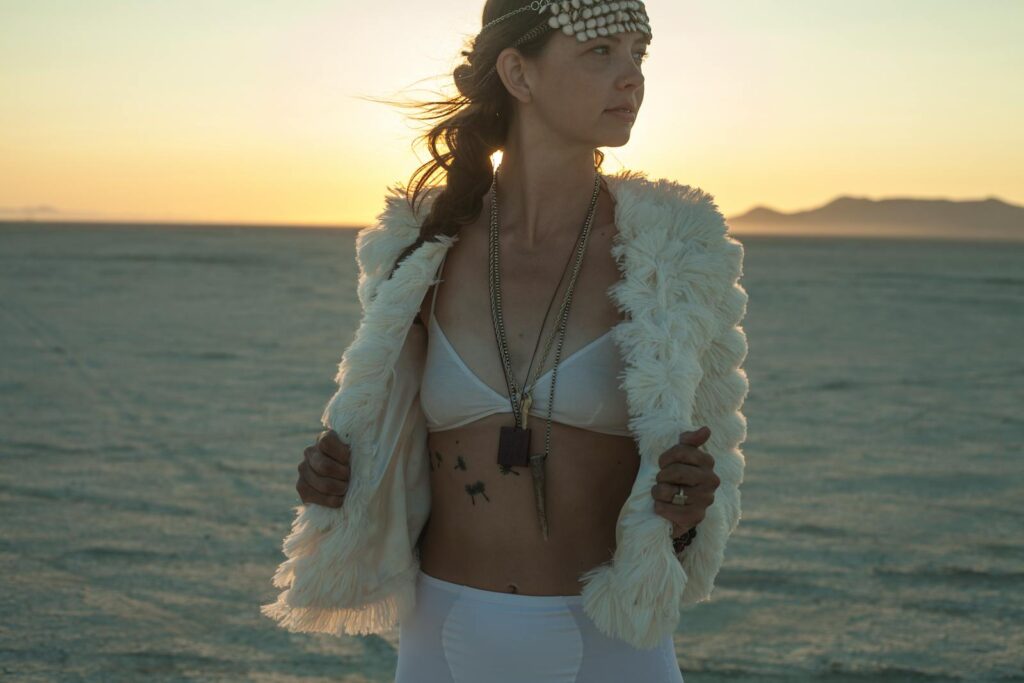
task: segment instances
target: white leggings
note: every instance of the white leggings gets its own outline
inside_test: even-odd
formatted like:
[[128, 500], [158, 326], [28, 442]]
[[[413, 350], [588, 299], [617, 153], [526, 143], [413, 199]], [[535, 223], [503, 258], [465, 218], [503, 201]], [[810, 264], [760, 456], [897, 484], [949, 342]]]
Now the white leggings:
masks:
[[656, 648], [644, 650], [602, 634], [584, 613], [581, 595], [536, 596], [490, 591], [445, 581], [420, 571], [416, 587], [416, 606], [411, 616], [400, 623], [398, 659], [395, 683], [622, 683], [629, 680], [650, 683], [684, 683], [676, 657], [672, 635], [668, 633]]

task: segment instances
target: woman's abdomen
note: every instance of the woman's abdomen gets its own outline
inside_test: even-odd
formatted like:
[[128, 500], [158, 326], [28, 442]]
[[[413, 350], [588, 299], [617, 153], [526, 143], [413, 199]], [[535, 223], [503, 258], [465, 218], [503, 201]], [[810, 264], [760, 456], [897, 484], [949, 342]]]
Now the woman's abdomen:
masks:
[[[546, 463], [546, 495], [549, 538], [544, 541], [538, 522], [532, 478], [528, 467], [504, 468], [497, 463], [497, 449], [500, 426], [512, 423], [511, 413], [490, 416], [460, 428], [430, 433], [428, 441], [431, 485], [431, 514], [420, 540], [421, 568], [428, 574], [452, 582], [492, 591], [517, 592], [527, 595], [568, 595], [580, 593], [579, 575], [611, 558], [615, 549], [615, 527], [620, 509], [630, 494], [640, 462], [633, 438], [592, 432], [553, 422], [551, 430], [551, 451]], [[544, 452], [544, 421], [531, 421], [531, 453]]]

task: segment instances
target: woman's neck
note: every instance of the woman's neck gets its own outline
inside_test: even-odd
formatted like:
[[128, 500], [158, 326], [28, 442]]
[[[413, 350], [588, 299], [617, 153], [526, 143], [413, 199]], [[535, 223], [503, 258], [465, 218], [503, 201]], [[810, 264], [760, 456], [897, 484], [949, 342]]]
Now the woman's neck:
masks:
[[541, 152], [525, 156], [511, 151], [504, 153], [498, 175], [498, 204], [504, 243], [525, 252], [535, 251], [548, 245], [561, 243], [567, 232], [575, 239], [592, 199], [595, 169], [593, 151], [589, 150], [586, 156], [575, 155], [570, 158], [562, 154]]

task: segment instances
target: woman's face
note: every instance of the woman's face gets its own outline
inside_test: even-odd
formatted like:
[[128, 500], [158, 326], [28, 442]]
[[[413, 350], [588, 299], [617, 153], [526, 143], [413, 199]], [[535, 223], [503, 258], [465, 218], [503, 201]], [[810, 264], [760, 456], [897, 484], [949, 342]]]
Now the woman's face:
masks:
[[593, 147], [620, 146], [628, 141], [634, 121], [612, 113], [611, 109], [628, 105], [638, 114], [644, 95], [644, 77], [641, 66], [646, 57], [649, 37], [642, 32], [627, 32], [580, 42], [574, 37], [558, 31], [551, 39], [542, 54], [527, 67], [531, 95], [531, 114], [571, 142]]

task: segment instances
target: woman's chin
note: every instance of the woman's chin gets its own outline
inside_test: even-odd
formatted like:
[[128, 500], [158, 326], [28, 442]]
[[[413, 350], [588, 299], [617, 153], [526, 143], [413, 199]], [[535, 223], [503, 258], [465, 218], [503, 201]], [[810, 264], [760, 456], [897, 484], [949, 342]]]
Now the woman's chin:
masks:
[[601, 147], [617, 147], [622, 146], [629, 142], [631, 135], [631, 130], [627, 129], [613, 135], [606, 134], [601, 136], [602, 144], [597, 145]]

